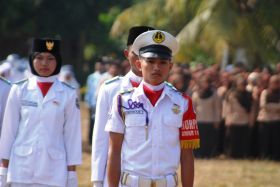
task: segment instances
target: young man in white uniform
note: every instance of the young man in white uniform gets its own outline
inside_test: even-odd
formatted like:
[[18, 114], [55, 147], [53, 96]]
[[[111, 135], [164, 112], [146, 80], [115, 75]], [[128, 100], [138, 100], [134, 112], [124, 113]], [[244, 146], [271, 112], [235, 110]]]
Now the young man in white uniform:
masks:
[[114, 102], [112, 108], [112, 114], [106, 126], [106, 131], [110, 131], [109, 142], [108, 169], [108, 179], [110, 187], [117, 187], [120, 181], [122, 186], [137, 187], [176, 187], [178, 183], [176, 172], [181, 162], [182, 187], [193, 187], [194, 173], [194, 166], [193, 149], [199, 147], [199, 138], [195, 115], [190, 97], [182, 95], [172, 86], [165, 81], [172, 66], [171, 59], [178, 49], [178, 44], [176, 39], [170, 34], [164, 31], [156, 30], [144, 32], [136, 38], [133, 44], [132, 49], [135, 54], [139, 55], [139, 59], [136, 64], [143, 76], [143, 80], [137, 88], [127, 90], [120, 93], [114, 98]]
[[94, 124], [95, 124], [93, 135], [92, 144], [92, 168], [91, 179], [93, 182], [93, 187], [106, 187], [107, 185], [106, 169], [108, 150], [109, 133], [104, 131], [106, 125], [113, 101], [113, 98], [119, 90], [130, 88], [134, 86], [138, 86], [142, 79], [142, 75], [135, 66], [135, 62], [138, 56], [134, 54], [131, 50], [131, 46], [136, 37], [140, 34], [149, 30], [152, 30], [153, 28], [145, 26], [137, 26], [131, 28], [129, 32], [127, 43], [127, 48], [124, 52], [125, 56], [129, 60], [131, 67], [131, 71], [123, 77], [116, 77], [112, 79], [105, 82], [101, 87], [99, 91], [97, 100], [96, 109], [95, 120]]

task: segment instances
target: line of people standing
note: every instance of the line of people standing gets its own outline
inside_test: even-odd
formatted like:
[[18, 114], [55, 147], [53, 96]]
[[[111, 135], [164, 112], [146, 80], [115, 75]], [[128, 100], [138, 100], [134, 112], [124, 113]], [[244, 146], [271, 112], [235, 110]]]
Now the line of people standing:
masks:
[[[261, 158], [279, 160], [280, 158], [279, 148], [280, 122], [280, 79], [279, 81], [280, 72], [275, 69], [275, 73], [268, 72], [266, 67], [261, 71], [257, 69], [249, 72], [242, 63], [237, 63], [233, 69], [229, 70], [220, 70], [217, 64], [207, 67], [199, 64], [194, 68], [178, 67], [174, 68], [168, 80], [184, 92], [192, 96], [193, 101], [197, 114], [197, 119], [201, 136], [201, 148], [195, 152], [196, 157], [209, 158], [223, 154], [230, 157], [237, 158]], [[182, 83], [177, 82], [181, 79], [174, 80], [175, 75], [178, 76], [178, 74], [187, 77]], [[280, 67], [279, 63], [276, 67]]]

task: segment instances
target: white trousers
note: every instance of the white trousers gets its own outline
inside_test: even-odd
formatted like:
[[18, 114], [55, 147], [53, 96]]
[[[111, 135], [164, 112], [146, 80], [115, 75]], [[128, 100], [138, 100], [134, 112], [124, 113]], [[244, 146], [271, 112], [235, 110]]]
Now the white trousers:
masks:
[[126, 183], [121, 185], [123, 187], [149, 187], [153, 186], [158, 187], [177, 187], [177, 182], [174, 176], [175, 175], [169, 175], [165, 176], [165, 178], [154, 183], [156, 184], [152, 185], [152, 180], [147, 178], [144, 178], [139, 176], [128, 174], [126, 177], [125, 181], [122, 182]]

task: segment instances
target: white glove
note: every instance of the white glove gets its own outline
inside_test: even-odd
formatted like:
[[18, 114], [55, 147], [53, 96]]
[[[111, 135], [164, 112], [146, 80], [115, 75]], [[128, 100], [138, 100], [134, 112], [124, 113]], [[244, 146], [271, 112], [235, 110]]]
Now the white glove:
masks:
[[8, 187], [9, 185], [7, 183], [7, 168], [1, 167], [0, 168], [0, 187]]
[[78, 182], [77, 175], [75, 171], [68, 171], [67, 183], [67, 187], [78, 187]]
[[93, 187], [103, 187], [103, 182], [101, 181], [93, 181]]

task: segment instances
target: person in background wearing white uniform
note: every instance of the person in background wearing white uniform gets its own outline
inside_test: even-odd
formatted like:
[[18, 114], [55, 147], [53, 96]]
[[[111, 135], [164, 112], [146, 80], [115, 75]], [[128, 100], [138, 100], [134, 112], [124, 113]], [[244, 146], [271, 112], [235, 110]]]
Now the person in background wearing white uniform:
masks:
[[0, 76], [1, 76], [10, 81], [11, 81], [11, 73], [12, 67], [11, 63], [7, 62], [5, 62], [1, 64], [0, 67]]
[[131, 66], [131, 70], [123, 77], [116, 77], [107, 81], [103, 83], [100, 89], [97, 100], [96, 108], [95, 121], [95, 125], [93, 133], [92, 148], [92, 160], [91, 179], [93, 182], [93, 187], [106, 187], [108, 186], [106, 174], [106, 165], [107, 161], [108, 149], [109, 133], [104, 131], [112, 106], [113, 98], [119, 90], [130, 88], [134, 86], [138, 86], [142, 79], [142, 75], [140, 71], [135, 67], [135, 62], [138, 57], [131, 50], [131, 46], [136, 37], [142, 33], [149, 30], [153, 30], [153, 28], [145, 26], [135, 26], [130, 29], [127, 41], [127, 48], [124, 50], [124, 54], [129, 61]]
[[7, 80], [4, 78], [0, 76], [0, 89], [1, 87], [0, 92], [0, 139], [1, 137], [1, 133], [2, 125], [4, 114], [6, 103], [8, 96], [11, 86], [11, 83]]
[[80, 99], [80, 85], [76, 78], [75, 77], [74, 69], [72, 65], [66, 64], [68, 65], [63, 65], [61, 68], [61, 70], [58, 76], [58, 80], [60, 80], [60, 81], [65, 83], [76, 89], [77, 94], [79, 101]]
[[60, 42], [59, 40], [43, 38], [33, 40], [32, 52], [29, 59], [32, 77], [13, 85], [8, 96], [2, 130], [0, 145], [0, 158], [2, 158], [0, 173], [0, 187], [4, 187], [8, 186], [15, 187], [77, 187], [76, 165], [81, 164], [82, 155], [81, 142], [81, 123], [79, 105], [75, 89], [59, 81], [57, 77], [61, 67]]
[[87, 81], [86, 85], [87, 89], [84, 99], [87, 104], [89, 111], [90, 116], [89, 123], [88, 142], [91, 146], [92, 142], [92, 136], [93, 132], [95, 115], [96, 105], [97, 97], [96, 99], [98, 83], [99, 83], [101, 77], [101, 73], [103, 73], [104, 66], [103, 63], [96, 61], [98, 62], [95, 62], [94, 72], [87, 77]]
[[112, 110], [112, 114], [106, 125], [105, 131], [110, 132], [109, 139], [108, 169], [108, 179], [110, 187], [117, 187], [120, 181], [122, 186], [137, 187], [174, 187], [178, 185], [178, 180], [176, 172], [181, 164], [182, 187], [193, 187], [194, 173], [194, 164], [193, 149], [199, 147], [199, 138], [196, 117], [193, 108], [191, 99], [188, 95], [183, 95], [170, 84], [165, 82], [173, 65], [171, 59], [178, 49], [178, 42], [172, 35], [164, 31], [156, 30], [152, 30], [143, 33], [136, 38], [132, 46], [132, 51], [140, 57], [137, 61], [137, 65], [143, 76], [143, 80], [137, 88], [129, 89], [119, 93], [114, 99]]

